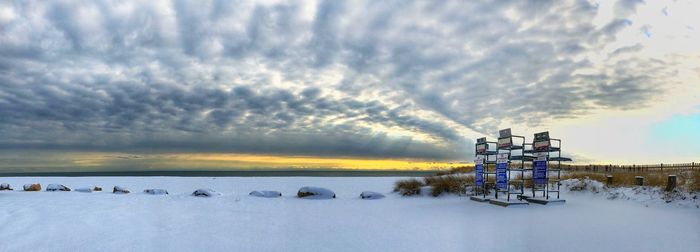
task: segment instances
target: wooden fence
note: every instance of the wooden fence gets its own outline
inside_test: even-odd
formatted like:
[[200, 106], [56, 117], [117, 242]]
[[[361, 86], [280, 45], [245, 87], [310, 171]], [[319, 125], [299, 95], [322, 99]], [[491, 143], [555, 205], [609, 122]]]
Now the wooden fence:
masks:
[[692, 162], [690, 163], [664, 164], [655, 164], [635, 165], [637, 164], [629, 165], [580, 165], [562, 164], [562, 169], [570, 171], [581, 171], [604, 172], [642, 172], [653, 171], [676, 170], [692, 170], [696, 169], [700, 170], [700, 162]]

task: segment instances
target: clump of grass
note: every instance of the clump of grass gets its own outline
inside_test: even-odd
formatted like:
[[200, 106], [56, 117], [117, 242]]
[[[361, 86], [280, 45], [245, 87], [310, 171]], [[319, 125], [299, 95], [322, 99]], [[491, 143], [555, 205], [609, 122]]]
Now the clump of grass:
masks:
[[473, 173], [474, 171], [474, 167], [472, 166], [460, 166], [462, 167], [457, 167], [450, 169], [449, 174], [456, 174], [469, 173]]
[[413, 178], [412, 179], [400, 180], [396, 182], [394, 188], [394, 192], [397, 192], [403, 196], [409, 196], [416, 195], [420, 194], [421, 187], [424, 186], [423, 182], [417, 179]]
[[685, 180], [690, 182], [686, 183], [688, 188], [690, 191], [699, 192], [700, 190], [700, 171], [694, 171], [687, 177], [690, 178]]
[[466, 187], [474, 183], [474, 177], [470, 176], [463, 176], [446, 175], [442, 176], [433, 176], [424, 178], [425, 184], [431, 187], [432, 190], [431, 195], [436, 197], [444, 193], [451, 193], [459, 195], [463, 195], [466, 194]]

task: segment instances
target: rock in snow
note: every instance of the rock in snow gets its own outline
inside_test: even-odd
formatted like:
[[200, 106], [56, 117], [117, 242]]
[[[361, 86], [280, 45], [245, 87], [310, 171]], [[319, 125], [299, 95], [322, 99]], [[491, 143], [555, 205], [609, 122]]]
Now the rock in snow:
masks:
[[26, 191], [40, 191], [41, 189], [41, 185], [37, 183], [38, 184], [25, 184], [23, 188], [25, 192]]
[[10, 185], [6, 183], [2, 183], [1, 185], [0, 183], [0, 191], [3, 190], [13, 190], [10, 186]]
[[363, 199], [380, 199], [386, 197], [382, 194], [377, 192], [369, 191], [363, 191], [360, 196]]
[[221, 194], [211, 189], [208, 189], [204, 188], [202, 189], [198, 189], [194, 191], [192, 195], [194, 196], [203, 197], [208, 197], [217, 196]]
[[310, 187], [306, 186], [308, 187], [303, 187], [299, 189], [297, 195], [299, 198], [312, 199], [331, 199], [336, 197], [335, 193], [332, 191], [328, 189], [319, 187]]
[[126, 188], [118, 186], [114, 186], [113, 191], [113, 193], [122, 194], [127, 194], [131, 192]]
[[275, 191], [253, 191], [248, 194], [251, 196], [268, 198], [273, 198], [280, 197], [282, 196], [281, 192]]
[[146, 189], [145, 188], [144, 193], [155, 195], [166, 195], [168, 194], [167, 190], [163, 189]]
[[71, 189], [63, 185], [59, 184], [50, 184], [46, 187], [46, 191], [71, 191]]

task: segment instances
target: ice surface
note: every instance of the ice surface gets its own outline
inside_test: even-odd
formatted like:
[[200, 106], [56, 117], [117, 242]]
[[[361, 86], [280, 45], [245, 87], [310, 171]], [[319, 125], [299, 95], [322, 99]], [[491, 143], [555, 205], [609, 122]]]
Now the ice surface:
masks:
[[[438, 197], [403, 197], [391, 192], [394, 182], [403, 178], [280, 177], [105, 177], [4, 177], [2, 181], [16, 186], [26, 183], [59, 183], [74, 188], [92, 185], [104, 186], [121, 185], [139, 192], [149, 188], [168, 188], [169, 197], [155, 197], [141, 193], [118, 195], [110, 193], [64, 193], [8, 191], [0, 191], [0, 251], [293, 251], [539, 251], [547, 252], [608, 251], [696, 251], [700, 244], [700, 210], [694, 206], [682, 206], [660, 200], [652, 205], [642, 201], [643, 189], [637, 198], [610, 200], [605, 194], [580, 191], [561, 193], [568, 202], [559, 206], [545, 206], [533, 204], [523, 208], [505, 208], [450, 195]], [[333, 200], [299, 200], [295, 194], [302, 185], [314, 185], [333, 189], [338, 197]], [[249, 192], [262, 188], [276, 189], [285, 195], [271, 201], [248, 196]], [[189, 196], [196, 188], [211, 188], [225, 194], [219, 197], [205, 199]], [[363, 190], [383, 193], [386, 197], [381, 200], [362, 200], [357, 196]]]

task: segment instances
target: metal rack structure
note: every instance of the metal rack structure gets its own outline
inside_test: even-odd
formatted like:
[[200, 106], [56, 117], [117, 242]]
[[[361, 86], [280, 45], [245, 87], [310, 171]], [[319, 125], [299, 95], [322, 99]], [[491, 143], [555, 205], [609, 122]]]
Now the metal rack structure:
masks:
[[[491, 144], [496, 145], [496, 142], [490, 142], [486, 140], [486, 136], [478, 139], [475, 145], [475, 158], [476, 156], [475, 165], [475, 174], [476, 196], [482, 195], [482, 199], [485, 200], [488, 193], [489, 185], [495, 185], [495, 167], [496, 161], [495, 157], [498, 152], [490, 149]], [[490, 181], [489, 177], [494, 177], [493, 181]], [[481, 178], [481, 181], [478, 179]]]
[[[498, 193], [501, 192], [506, 194], [506, 200], [510, 200], [512, 194], [517, 195], [517, 199], [521, 201], [521, 197], [525, 192], [525, 172], [529, 170], [525, 166], [525, 161], [529, 161], [532, 160], [532, 156], [525, 153], [527, 144], [525, 142], [525, 136], [511, 135], [511, 128], [499, 130], [499, 138], [496, 152], [499, 154], [507, 154], [506, 181], [506, 188], [496, 189], [496, 198], [498, 198]], [[516, 179], [512, 179], [514, 173], [520, 177]]]
[[[561, 162], [572, 161], [572, 158], [562, 157], [561, 154], [561, 140], [552, 138], [549, 137], [549, 132], [542, 132], [534, 134], [534, 137], [531, 150], [524, 151], [524, 153], [533, 153], [532, 177], [533, 181], [532, 198], [536, 197], [536, 192], [542, 192], [542, 196], [546, 199], [550, 198], [550, 193], [556, 193], [557, 200], [559, 199], [561, 175]], [[551, 143], [555, 142], [556, 146]]]

